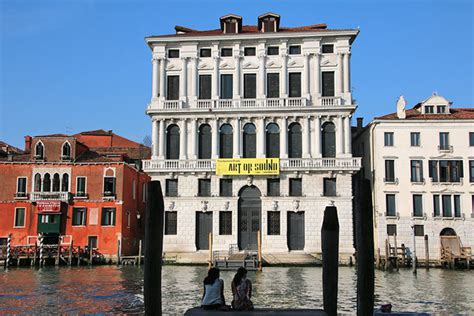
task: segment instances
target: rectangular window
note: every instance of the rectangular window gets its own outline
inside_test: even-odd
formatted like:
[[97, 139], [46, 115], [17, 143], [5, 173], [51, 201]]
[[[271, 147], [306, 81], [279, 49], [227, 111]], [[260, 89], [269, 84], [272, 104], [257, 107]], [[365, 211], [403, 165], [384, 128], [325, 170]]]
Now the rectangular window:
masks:
[[272, 18], [268, 18], [270, 19], [265, 19], [263, 22], [263, 28], [264, 32], [275, 32], [275, 20]]
[[438, 174], [438, 161], [429, 160], [429, 176], [432, 180], [432, 182], [437, 182], [439, 181]]
[[278, 211], [268, 211], [267, 214], [268, 218], [267, 220], [267, 224], [268, 228], [267, 235], [280, 235], [280, 212]]
[[25, 216], [26, 208], [15, 208], [15, 213], [14, 226], [17, 227], [25, 227]]
[[423, 237], [424, 235], [424, 225], [414, 225], [414, 232], [415, 236], [419, 236]]
[[17, 180], [17, 186], [16, 197], [26, 197], [26, 193], [27, 179], [26, 177], [19, 177]]
[[101, 225], [104, 226], [114, 226], [115, 224], [115, 217], [116, 209], [114, 208], [102, 208], [102, 216]]
[[423, 161], [421, 160], [411, 160], [411, 182], [422, 182], [424, 181], [423, 176]]
[[72, 226], [86, 226], [86, 216], [87, 208], [83, 207], [75, 207], [73, 208], [72, 221]]
[[81, 197], [87, 196], [86, 195], [86, 177], [77, 177], [76, 180], [76, 196]]
[[220, 98], [223, 99], [232, 99], [233, 95], [233, 75], [231, 74], [222, 74], [221, 77], [221, 93]]
[[268, 47], [267, 48], [267, 55], [278, 55], [279, 53], [279, 47], [277, 46], [270, 46]]
[[384, 146], [391, 147], [389, 146], [394, 146], [394, 133], [392, 132], [385, 132], [384, 135]]
[[199, 75], [199, 99], [203, 100], [207, 100], [211, 99], [211, 88], [212, 84], [211, 82], [212, 76], [210, 75]]
[[470, 181], [471, 183], [474, 182], [474, 160], [469, 160], [469, 164], [470, 176]]
[[454, 200], [454, 216], [457, 217], [461, 217], [461, 204], [460, 195], [455, 195], [453, 196]]
[[396, 209], [395, 198], [395, 194], [386, 194], [386, 216], [396, 216]]
[[221, 48], [221, 57], [231, 57], [233, 56], [233, 52], [232, 48]]
[[177, 197], [178, 195], [178, 179], [166, 179], [166, 182], [165, 195], [169, 197]]
[[302, 196], [302, 179], [298, 178], [290, 178], [289, 181], [289, 196]]
[[292, 55], [300, 55], [301, 53], [301, 46], [299, 45], [293, 45], [289, 46], [289, 54]]
[[279, 73], [268, 73], [267, 76], [267, 98], [279, 98], [280, 96], [280, 86]]
[[440, 161], [433, 160], [429, 160], [429, 174], [433, 182], [460, 182], [463, 175], [463, 160], [438, 160]]
[[474, 145], [474, 132], [469, 132], [469, 146], [473, 147]]
[[394, 162], [394, 161], [395, 160], [385, 160], [385, 182], [395, 182]]
[[439, 149], [442, 150], [449, 150], [449, 133], [445, 132], [440, 132], [439, 135]]
[[414, 194], [413, 197], [413, 216], [416, 217], [422, 217], [423, 215], [423, 214], [422, 195], [418, 194]]
[[180, 57], [180, 53], [178, 49], [169, 49], [168, 52], [168, 58], [178, 58]]
[[322, 53], [334, 53], [334, 45], [332, 44], [326, 44], [322, 45]]
[[202, 196], [207, 197], [211, 196], [211, 180], [209, 179], [198, 179], [198, 196]]
[[301, 97], [301, 73], [289, 73], [289, 97]]
[[397, 234], [397, 226], [394, 224], [388, 224], [387, 227], [387, 235], [392, 236], [398, 235]]
[[200, 50], [200, 57], [202, 58], [211, 57], [211, 49], [209, 48], [203, 48], [201, 49]]
[[446, 111], [446, 106], [440, 105], [438, 105], [437, 108], [437, 113], [440, 114], [445, 113]]
[[89, 249], [97, 249], [98, 247], [98, 237], [96, 236], [88, 236], [88, 241], [87, 246], [88, 244]]
[[236, 30], [236, 22], [233, 18], [233, 20], [225, 22], [225, 33], [229, 33], [229, 34], [233, 33], [237, 33]]
[[256, 97], [256, 74], [244, 74], [244, 98], [247, 99], [255, 99]]
[[434, 217], [437, 217], [441, 215], [440, 208], [440, 202], [439, 195], [433, 195], [433, 212]]
[[443, 216], [444, 217], [452, 217], [451, 199], [451, 195], [442, 195]]
[[232, 179], [220, 179], [220, 196], [225, 196], [229, 197], [232, 196]]
[[114, 177], [104, 177], [104, 196], [115, 196], [116, 184], [116, 178]]
[[420, 133], [418, 132], [411, 132], [410, 135], [411, 146], [414, 147], [419, 147], [420, 145]]
[[136, 180], [133, 180], [132, 185], [132, 197], [134, 201], [136, 198]]
[[165, 235], [177, 235], [177, 212], [175, 211], [166, 211], [165, 214]]
[[323, 181], [323, 195], [326, 196], [336, 196], [336, 178], [324, 178]]
[[232, 235], [232, 212], [230, 211], [220, 211], [219, 214], [219, 234], [222, 235]]
[[277, 179], [267, 179], [267, 196], [280, 196], [280, 179], [276, 178]]
[[433, 114], [434, 112], [434, 106], [425, 106], [425, 114]]
[[180, 77], [178, 76], [167, 76], [167, 100], [178, 100], [179, 98], [179, 85]]
[[254, 47], [245, 47], [244, 50], [244, 56], [256, 56], [256, 48]]
[[147, 200], [147, 183], [145, 183], [147, 182], [143, 183], [142, 188], [142, 202], [146, 202]]
[[334, 72], [322, 72], [322, 97], [334, 97], [335, 95], [335, 87]]

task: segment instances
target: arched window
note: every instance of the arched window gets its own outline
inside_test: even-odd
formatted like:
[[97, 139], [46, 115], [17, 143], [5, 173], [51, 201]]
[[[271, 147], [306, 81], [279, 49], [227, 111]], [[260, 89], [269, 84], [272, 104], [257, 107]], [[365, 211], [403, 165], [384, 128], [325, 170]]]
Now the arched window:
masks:
[[266, 157], [269, 158], [279, 158], [280, 154], [280, 139], [279, 141], [280, 134], [280, 130], [278, 125], [274, 123], [271, 123], [267, 125], [266, 130]]
[[219, 157], [222, 158], [232, 158], [233, 156], [233, 129], [231, 125], [229, 124], [223, 124], [220, 128], [220, 135], [219, 133], [220, 139], [220, 153]]
[[301, 158], [302, 156], [302, 138], [301, 125], [298, 123], [293, 123], [289, 126], [288, 131], [288, 154], [289, 158]]
[[202, 124], [199, 128], [198, 135], [198, 159], [211, 159], [212, 134], [210, 125], [206, 124]]
[[51, 180], [49, 172], [44, 175], [43, 182], [43, 192], [50, 192], [51, 190]]
[[255, 125], [251, 123], [247, 123], [244, 127], [243, 132], [243, 158], [256, 158], [256, 130]]
[[167, 133], [166, 156], [166, 159], [179, 159], [180, 137], [180, 131], [179, 127], [175, 124], [173, 124], [167, 127]]
[[69, 143], [67, 142], [65, 142], [62, 147], [62, 158], [65, 159], [69, 159], [71, 156], [71, 147]]
[[335, 126], [332, 122], [328, 122], [322, 125], [322, 157], [335, 157], [336, 155], [336, 151], [335, 147], [336, 143], [335, 136]]
[[69, 190], [69, 175], [67, 174], [63, 174], [61, 187], [61, 191], [64, 192], [68, 192]]
[[53, 177], [53, 181], [52, 190], [54, 192], [59, 192], [60, 188], [60, 177], [58, 173], [55, 173]]
[[35, 158], [40, 159], [44, 159], [44, 147], [41, 141], [40, 141], [36, 144], [35, 149]]
[[38, 172], [36, 175], [35, 173], [34, 182], [34, 191], [37, 192], [41, 192], [41, 176]]

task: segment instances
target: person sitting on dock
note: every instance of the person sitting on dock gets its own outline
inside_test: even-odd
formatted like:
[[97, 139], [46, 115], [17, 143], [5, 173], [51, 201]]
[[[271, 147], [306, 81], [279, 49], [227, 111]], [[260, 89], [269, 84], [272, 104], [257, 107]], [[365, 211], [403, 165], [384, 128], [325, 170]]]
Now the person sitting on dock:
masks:
[[243, 267], [240, 267], [235, 275], [231, 285], [233, 295], [232, 308], [239, 311], [248, 311], [254, 309], [252, 301], [250, 300], [252, 292], [252, 284], [250, 280], [246, 278], [247, 274], [247, 270]]
[[224, 291], [224, 281], [220, 277], [220, 270], [214, 267], [209, 269], [207, 277], [204, 280], [204, 291], [201, 306], [203, 309], [210, 310], [221, 310], [228, 309], [225, 304]]

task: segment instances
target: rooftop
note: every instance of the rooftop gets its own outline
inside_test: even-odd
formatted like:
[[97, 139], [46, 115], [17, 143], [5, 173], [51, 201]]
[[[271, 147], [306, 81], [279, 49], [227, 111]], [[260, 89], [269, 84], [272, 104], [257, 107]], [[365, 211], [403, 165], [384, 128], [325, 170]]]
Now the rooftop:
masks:
[[402, 119], [399, 119], [396, 112], [375, 118], [375, 120], [452, 120], [456, 119], [465, 120], [474, 119], [474, 108], [450, 108], [450, 113], [440, 114], [422, 114], [419, 110], [421, 103], [419, 103], [412, 108], [413, 109], [406, 110], [406, 118]]

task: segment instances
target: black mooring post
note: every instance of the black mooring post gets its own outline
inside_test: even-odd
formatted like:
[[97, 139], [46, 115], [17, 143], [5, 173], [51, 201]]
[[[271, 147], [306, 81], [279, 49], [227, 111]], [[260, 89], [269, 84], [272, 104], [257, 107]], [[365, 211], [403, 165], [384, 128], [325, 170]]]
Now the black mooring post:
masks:
[[337, 212], [337, 208], [334, 206], [327, 206], [324, 212], [324, 217], [321, 231], [322, 243], [323, 291], [323, 295], [324, 311], [330, 316], [337, 315], [337, 305], [338, 283], [338, 263], [339, 241], [339, 226]]
[[162, 315], [161, 287], [162, 261], [163, 237], [163, 229], [164, 207], [163, 197], [160, 182], [158, 181], [150, 181], [147, 186], [147, 199], [145, 223], [145, 247], [144, 270], [144, 291], [145, 315]]
[[370, 182], [367, 180], [363, 180], [359, 190], [361, 202], [360, 207], [356, 207], [356, 236], [357, 258], [357, 316], [368, 315], [372, 315], [374, 308], [374, 255], [373, 220], [373, 214], [372, 201], [370, 189]]

